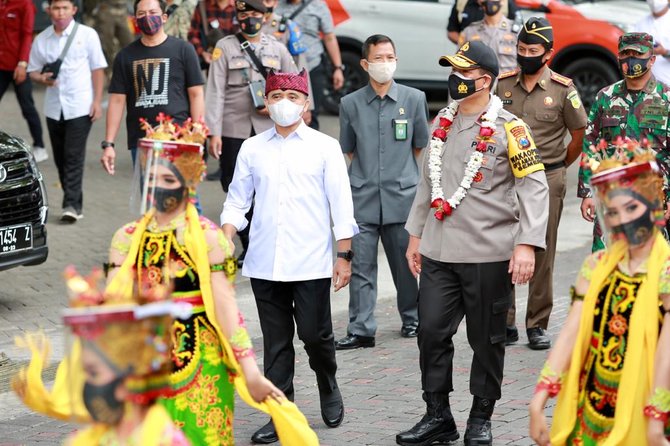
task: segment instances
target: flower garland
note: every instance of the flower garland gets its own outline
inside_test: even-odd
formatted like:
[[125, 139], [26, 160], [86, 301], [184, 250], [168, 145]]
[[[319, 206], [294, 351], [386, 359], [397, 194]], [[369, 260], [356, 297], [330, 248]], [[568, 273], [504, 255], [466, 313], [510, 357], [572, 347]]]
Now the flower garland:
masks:
[[483, 163], [485, 153], [487, 149], [487, 143], [495, 142], [492, 138], [496, 130], [495, 122], [502, 107], [502, 102], [497, 96], [493, 95], [488, 109], [480, 118], [480, 129], [477, 138], [476, 150], [471, 155], [465, 168], [465, 172], [457, 190], [447, 200], [441, 185], [442, 173], [442, 149], [454, 119], [458, 111], [458, 102], [452, 102], [447, 108], [444, 116], [439, 117], [439, 127], [434, 130], [430, 141], [428, 166], [431, 185], [431, 208], [435, 208], [434, 214], [436, 219], [443, 220], [446, 216], [450, 216], [466, 195], [471, 186], [473, 181], [481, 181], [482, 175], [479, 171]]

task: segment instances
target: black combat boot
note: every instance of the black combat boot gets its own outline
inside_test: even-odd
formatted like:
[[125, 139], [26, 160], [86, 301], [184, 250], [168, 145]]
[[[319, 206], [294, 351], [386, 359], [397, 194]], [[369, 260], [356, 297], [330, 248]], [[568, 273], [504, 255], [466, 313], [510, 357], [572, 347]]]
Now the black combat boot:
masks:
[[423, 398], [427, 405], [427, 409], [426, 413], [420, 421], [408, 431], [402, 432], [396, 436], [396, 444], [404, 446], [425, 446], [433, 444], [435, 442], [447, 442], [457, 440], [459, 436], [454, 419], [451, 413], [448, 398], [448, 394], [432, 393], [424, 392]]
[[492, 437], [490, 420], [495, 404], [495, 400], [481, 398], [474, 395], [472, 407], [467, 422], [466, 431], [464, 437], [464, 444], [467, 446], [492, 445]]

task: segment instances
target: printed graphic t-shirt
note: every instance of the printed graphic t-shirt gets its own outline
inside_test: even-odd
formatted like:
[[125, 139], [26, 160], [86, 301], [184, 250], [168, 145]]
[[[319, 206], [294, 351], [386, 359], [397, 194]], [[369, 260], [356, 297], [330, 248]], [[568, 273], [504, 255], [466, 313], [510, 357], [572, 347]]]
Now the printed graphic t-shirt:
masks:
[[204, 84], [198, 58], [192, 45], [182, 40], [169, 36], [164, 42], [154, 47], [146, 46], [138, 39], [120, 51], [114, 61], [112, 78], [109, 88], [109, 93], [126, 94], [127, 115], [126, 120], [129, 149], [137, 146], [137, 140], [145, 135], [141, 129], [139, 119], [144, 118], [153, 125], [157, 124], [155, 119], [160, 112], [170, 116], [178, 123], [185, 121], [190, 115], [188, 88]]

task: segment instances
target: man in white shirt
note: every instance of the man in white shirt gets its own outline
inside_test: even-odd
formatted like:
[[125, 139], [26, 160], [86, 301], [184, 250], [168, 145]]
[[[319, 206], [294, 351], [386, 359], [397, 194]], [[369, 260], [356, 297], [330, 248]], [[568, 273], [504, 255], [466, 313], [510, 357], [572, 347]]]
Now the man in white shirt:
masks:
[[97, 32], [89, 27], [75, 22], [74, 18], [77, 8], [73, 0], [50, 0], [48, 12], [53, 24], [40, 33], [34, 40], [30, 54], [28, 71], [32, 80], [47, 85], [45, 101], [45, 114], [54, 157], [63, 191], [63, 210], [61, 222], [73, 223], [82, 218], [83, 196], [82, 187], [87, 138], [93, 121], [97, 120], [102, 114], [101, 104], [104, 78], [104, 70], [107, 66]]
[[[330, 304], [330, 284], [332, 279], [335, 292], [348, 285], [351, 274], [351, 238], [358, 233], [346, 166], [338, 141], [306, 126], [301, 117], [309, 107], [307, 74], [304, 70], [300, 74], [270, 73], [266, 85], [266, 104], [275, 126], [246, 140], [242, 145], [237, 160], [234, 174], [221, 216], [223, 230], [229, 240], [248, 225], [245, 215], [255, 200], [249, 245], [242, 271], [250, 279], [257, 305], [264, 342], [264, 374], [292, 400], [294, 393], [293, 383], [295, 355], [293, 346], [294, 322], [309, 358], [310, 365], [316, 374], [321, 403], [322, 418], [328, 427], [337, 427], [343, 420], [344, 408], [335, 376], [337, 367]], [[252, 442], [265, 444], [278, 441], [274, 425], [270, 421], [252, 436]], [[332, 260], [332, 232], [337, 240], [337, 259], [334, 266]]]
[[635, 25], [634, 31], [649, 33], [654, 39], [654, 53], [657, 57], [655, 62], [652, 67], [652, 73], [657, 80], [670, 87], [670, 17], [668, 0], [646, 0], [650, 9], [651, 13]]

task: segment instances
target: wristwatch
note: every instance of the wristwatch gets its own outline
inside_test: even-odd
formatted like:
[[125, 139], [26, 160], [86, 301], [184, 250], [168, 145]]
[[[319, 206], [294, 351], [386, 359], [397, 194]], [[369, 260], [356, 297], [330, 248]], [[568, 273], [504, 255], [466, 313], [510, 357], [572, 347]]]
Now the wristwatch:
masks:
[[337, 256], [338, 258], [342, 258], [349, 262], [353, 259], [354, 255], [354, 253], [352, 250], [348, 250], [348, 251], [337, 252]]
[[114, 148], [115, 146], [114, 142], [112, 142], [104, 140], [104, 141], [101, 142], [101, 149], [103, 149], [103, 150], [109, 147], [110, 147]]
[[337, 65], [333, 67], [334, 69], [335, 70], [340, 69], [338, 70], [344, 71], [345, 67], [342, 63], [341, 65]]
[[19, 61], [17, 64], [17, 66], [24, 68], [27, 68], [28, 64], [28, 62], [24, 61]]

